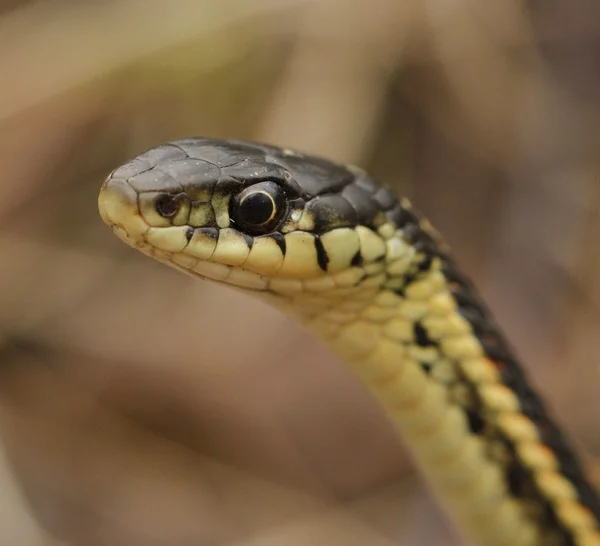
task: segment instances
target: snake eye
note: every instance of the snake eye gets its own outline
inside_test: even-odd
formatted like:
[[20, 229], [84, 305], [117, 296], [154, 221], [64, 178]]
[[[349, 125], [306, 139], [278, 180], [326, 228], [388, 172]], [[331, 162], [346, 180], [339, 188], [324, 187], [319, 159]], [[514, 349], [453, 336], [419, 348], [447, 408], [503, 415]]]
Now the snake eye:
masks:
[[165, 218], [171, 218], [175, 216], [180, 208], [180, 204], [177, 196], [169, 194], [161, 194], [156, 198], [155, 205], [156, 210], [158, 214]]
[[260, 233], [264, 233], [274, 228], [282, 216], [286, 209], [286, 204], [285, 193], [279, 185], [273, 182], [261, 182], [245, 189], [238, 194], [232, 201], [231, 218], [234, 222], [242, 227], [254, 232]]

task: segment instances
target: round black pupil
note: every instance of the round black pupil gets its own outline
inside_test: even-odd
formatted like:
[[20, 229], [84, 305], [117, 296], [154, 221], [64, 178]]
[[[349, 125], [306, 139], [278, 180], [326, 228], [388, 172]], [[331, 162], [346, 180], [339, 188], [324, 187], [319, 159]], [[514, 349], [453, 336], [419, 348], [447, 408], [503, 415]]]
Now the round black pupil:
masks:
[[244, 222], [254, 225], [261, 225], [270, 220], [273, 214], [274, 203], [270, 196], [262, 192], [256, 192], [249, 195], [241, 201], [239, 210], [240, 216]]
[[177, 200], [174, 196], [168, 195], [162, 195], [157, 199], [156, 204], [156, 209], [159, 214], [164, 217], [170, 217], [175, 215], [179, 209], [179, 205]]

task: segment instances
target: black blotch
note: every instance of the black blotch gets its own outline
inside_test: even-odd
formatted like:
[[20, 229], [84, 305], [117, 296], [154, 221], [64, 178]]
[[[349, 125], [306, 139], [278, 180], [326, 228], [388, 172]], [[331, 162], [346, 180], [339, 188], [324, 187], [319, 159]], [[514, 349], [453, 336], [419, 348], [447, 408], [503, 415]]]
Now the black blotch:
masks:
[[407, 286], [411, 284], [419, 278], [419, 274], [417, 271], [413, 271], [405, 274], [404, 279], [406, 287]]
[[254, 238], [251, 236], [243, 232], [240, 232], [240, 233], [243, 237], [249, 249], [251, 249], [253, 245], [254, 241]]
[[327, 271], [327, 267], [329, 259], [326, 249], [325, 249], [319, 236], [315, 236], [314, 242], [316, 250], [318, 265], [323, 271]]
[[454, 299], [460, 308], [474, 308], [478, 310], [482, 315], [486, 321], [491, 318], [483, 307], [479, 301], [475, 296], [468, 293], [459, 289], [459, 291], [453, 291], [452, 295]]
[[412, 272], [414, 273], [407, 273], [402, 281], [404, 281], [402, 285], [394, 289], [394, 293], [403, 298], [405, 297], [406, 287], [416, 280], [419, 274]]
[[551, 429], [556, 430], [554, 426], [549, 427], [548, 414], [545, 406], [541, 399], [524, 381], [520, 381], [519, 384], [515, 385], [515, 393], [519, 401], [522, 412], [541, 428], [542, 437], [544, 434], [544, 427], [545, 425], [549, 431]]
[[211, 238], [211, 239], [218, 240], [219, 232], [217, 228], [209, 227], [202, 227], [200, 228], [196, 228], [197, 231]]
[[279, 247], [283, 255], [285, 255], [286, 251], [286, 243], [285, 238], [281, 233], [277, 232], [276, 232], [269, 235], [277, 244]]
[[510, 492], [517, 497], [522, 495], [524, 486], [530, 478], [530, 473], [523, 467], [519, 465], [510, 465], [506, 472], [506, 479]]
[[494, 345], [488, 344], [480, 341], [485, 354], [487, 357], [494, 361], [499, 361], [503, 362], [511, 358], [506, 347], [502, 345]]
[[485, 427], [485, 422], [479, 412], [472, 410], [467, 410], [466, 415], [468, 422], [469, 430], [474, 434], [481, 434]]
[[415, 322], [413, 329], [414, 331], [414, 336], [417, 344], [422, 347], [435, 346], [436, 344], [429, 336], [427, 332], [423, 326], [419, 322]]
[[442, 271], [444, 275], [449, 282], [453, 282], [458, 284], [462, 286], [465, 290], [473, 291], [475, 290], [472, 282], [469, 277], [460, 271], [450, 256], [446, 256], [443, 261], [442, 266]]
[[556, 528], [560, 534], [560, 538], [563, 542], [558, 543], [556, 541], [555, 544], [560, 544], [566, 546], [578, 546], [571, 531], [565, 528], [563, 524], [559, 521], [551, 503], [544, 498], [538, 503], [538, 508], [540, 511], [540, 521], [543, 522], [543, 526], [549, 528]]
[[432, 364], [430, 363], [425, 363], [421, 362], [420, 365], [424, 372], [428, 374], [430, 374], [432, 368]]
[[187, 241], [190, 242], [194, 234], [194, 228], [190, 227], [188, 227], [186, 231], [185, 236]]
[[406, 285], [401, 285], [403, 286], [398, 287], [393, 290], [395, 294], [402, 298], [406, 297], [405, 296], [405, 291]]
[[520, 368], [517, 362], [511, 359], [500, 362], [501, 361], [494, 361], [494, 364], [500, 375], [501, 382], [507, 386], [518, 395], [518, 390], [522, 382], [519, 378], [521, 374]]
[[419, 253], [421, 253], [431, 257], [441, 255], [441, 251], [438, 247], [437, 241], [417, 223], [409, 223], [402, 227], [402, 233], [405, 238], [414, 248]]
[[351, 261], [351, 266], [359, 267], [362, 266], [363, 262], [363, 258], [360, 252], [360, 250], [358, 250], [353, 257]]
[[434, 256], [432, 255], [427, 255], [418, 265], [418, 269], [421, 271], [428, 271], [431, 267], [433, 260]]
[[490, 331], [492, 327], [489, 322], [488, 318], [480, 308], [474, 307], [466, 307], [458, 307], [458, 312], [464, 319], [468, 321], [476, 334], [483, 333]]

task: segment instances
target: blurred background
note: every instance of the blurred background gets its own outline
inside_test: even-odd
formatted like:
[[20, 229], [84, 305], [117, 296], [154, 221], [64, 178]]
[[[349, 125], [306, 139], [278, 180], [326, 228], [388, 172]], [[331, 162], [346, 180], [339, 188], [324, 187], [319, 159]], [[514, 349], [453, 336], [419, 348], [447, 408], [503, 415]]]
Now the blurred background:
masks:
[[103, 178], [123, 161], [163, 141], [194, 135], [262, 140], [361, 165], [411, 198], [447, 237], [464, 269], [475, 279], [535, 379], [591, 465], [600, 450], [600, 283], [597, 273], [600, 266], [600, 5], [588, 1], [352, 0], [108, 0], [96, 2], [3, 0], [0, 4], [0, 406], [0, 543], [13, 545], [141, 546], [460, 545], [429, 496], [394, 433], [361, 385], [321, 344], [274, 310], [223, 288], [186, 278], [125, 247], [100, 221], [95, 200]]

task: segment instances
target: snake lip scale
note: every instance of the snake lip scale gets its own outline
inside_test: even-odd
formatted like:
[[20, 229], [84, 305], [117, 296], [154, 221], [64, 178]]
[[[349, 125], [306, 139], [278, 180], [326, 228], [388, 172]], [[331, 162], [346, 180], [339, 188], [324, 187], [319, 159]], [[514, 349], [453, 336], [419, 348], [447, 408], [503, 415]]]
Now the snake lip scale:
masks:
[[191, 137], [155, 147], [114, 170], [102, 185], [98, 200], [101, 217], [124, 242], [151, 257], [192, 276], [231, 286], [261, 299], [292, 316], [328, 344], [374, 396], [410, 450], [435, 495], [459, 531], [471, 544], [485, 546], [600, 546], [600, 502], [572, 446], [536, 391], [473, 284], [460, 270], [446, 244], [428, 221], [408, 202], [358, 168], [266, 144]]

